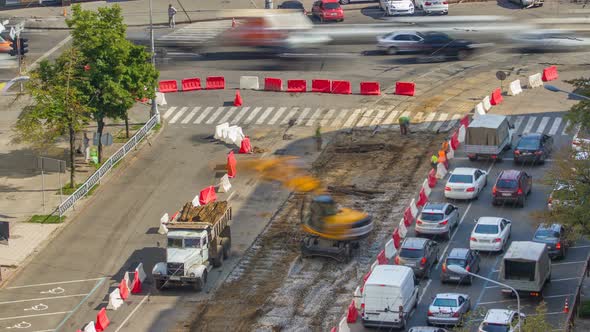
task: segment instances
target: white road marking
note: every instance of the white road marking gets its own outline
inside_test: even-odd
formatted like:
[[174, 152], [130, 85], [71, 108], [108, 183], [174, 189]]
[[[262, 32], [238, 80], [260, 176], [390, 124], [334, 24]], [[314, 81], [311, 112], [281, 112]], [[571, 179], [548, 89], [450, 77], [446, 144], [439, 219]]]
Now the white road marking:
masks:
[[275, 115], [268, 123], [268, 125], [272, 125], [276, 123], [287, 108], [288, 107], [280, 107], [278, 111], [277, 111]]
[[421, 302], [423, 297], [426, 292], [426, 289], [430, 286], [432, 279], [428, 279], [428, 280], [421, 293], [419, 297], [418, 302], [419, 303]]
[[307, 120], [306, 126], [312, 126], [314, 123], [319, 117], [322, 111], [322, 109], [318, 108], [312, 115], [308, 121]]
[[437, 114], [438, 113], [432, 112], [430, 113], [429, 113], [424, 122], [419, 125], [418, 128], [418, 129], [422, 130], [426, 130], [431, 125]]
[[334, 121], [332, 122], [331, 127], [337, 128], [340, 127], [346, 115], [349, 111], [348, 109], [342, 109], [344, 110], [339, 110], [339, 112]]
[[256, 124], [263, 124], [265, 119], [271, 114], [274, 109], [274, 107], [268, 107], [265, 111], [256, 122]]
[[238, 113], [234, 119], [229, 123], [233, 124], [237, 124], [241, 118], [245, 115], [250, 108], [251, 107], [243, 107]]
[[55, 329], [57, 331], [61, 330], [60, 329], [80, 307], [81, 305], [89, 299], [104, 282], [107, 278], [105, 276], [98, 281], [90, 292], [75, 306], [73, 310], [69, 312], [67, 316], [63, 318], [59, 324]]
[[590, 245], [583, 245], [581, 246], [576, 246], [568, 247], [568, 249], [572, 249], [583, 248], [589, 248], [590, 246]]
[[210, 113], [213, 108], [214, 107], [207, 107], [199, 116], [194, 122], [194, 124], [200, 124], [206, 116]]
[[435, 123], [433, 128], [431, 129], [434, 131], [438, 131], [441, 127], [444, 122], [448, 117], [448, 114], [446, 113], [441, 113], [439, 117]]
[[176, 109], [176, 107], [170, 107], [165, 113], [163, 116], [164, 119], [167, 119]]
[[582, 264], [587, 262], [585, 261], [576, 261], [572, 262], [569, 262], [555, 263], [550, 264], [553, 266], [561, 265], [578, 264]]
[[187, 116], [186, 118], [181, 121], [181, 124], [185, 124], [189, 122], [194, 116], [201, 108], [202, 107], [195, 107]]
[[400, 111], [392, 110], [388, 117], [387, 118], [382, 124], [383, 127], [390, 127], [394, 122], [399, 112]]
[[356, 120], [358, 116], [362, 111], [361, 109], [357, 109], [353, 111], [353, 112], [349, 117], [346, 122], [346, 123], [342, 126], [347, 128], [352, 126]]
[[470, 209], [472, 205], [471, 201], [469, 204], [463, 213], [463, 214], [458, 224], [446, 245], [442, 253], [439, 257], [439, 261], [435, 267], [435, 271], [439, 267], [443, 260], [441, 259], [444, 257], [458, 230], [462, 224]]
[[293, 107], [288, 114], [280, 123], [282, 125], [288, 124], [291, 119], [299, 110], [299, 108], [297, 107]]
[[218, 118], [220, 114], [224, 111], [225, 107], [219, 107], [205, 123], [207, 124], [211, 124]]
[[40, 304], [33, 305], [32, 307], [23, 309], [23, 311], [43, 311], [48, 309], [49, 307], [49, 306], [42, 303], [38, 303]]
[[543, 117], [538, 127], [536, 132], [540, 133], [544, 133], [545, 128], [547, 125], [550, 119], [550, 117]]
[[384, 118], [387, 111], [388, 110], [378, 110], [378, 112], [373, 121], [370, 125], [373, 128], [377, 126], [381, 123]]
[[143, 297], [143, 298], [139, 303], [131, 312], [119, 326], [115, 331], [115, 332], [119, 332], [122, 329], [132, 316], [143, 304], [150, 295], [150, 293], [147, 294], [147, 295]]
[[524, 119], [524, 116], [517, 116], [515, 121], [514, 124], [514, 129], [515, 133], [518, 132], [519, 129]]
[[494, 304], [501, 303], [512, 302], [516, 302], [516, 299], [509, 299], [507, 300], [494, 301], [488, 302], [481, 302], [477, 305], [483, 305]]
[[88, 279], [83, 279], [67, 281], [55, 282], [48, 283], [34, 284], [18, 286], [7, 287], [6, 289], [15, 289], [26, 288], [43, 286], [47, 286], [63, 284], [74, 283], [80, 283], [90, 281], [92, 281], [101, 280], [105, 278], [92, 278]]
[[[551, 282], [570, 281], [568, 280], [577, 280], [580, 278], [578, 277], [574, 277], [570, 278], [565, 278], [555, 279], [551, 279]], [[552, 265], [554, 265], [553, 263]]]
[[0, 305], [6, 304], [19, 303], [35, 301], [39, 301], [57, 299], [75, 297], [79, 297], [88, 295], [88, 293], [84, 294], [77, 294], [71, 295], [57, 296], [49, 297], [37, 298], [20, 300], [16, 300], [0, 302]]
[[524, 135], [525, 134], [531, 133], [532, 128], [534, 124], [536, 121], [537, 117], [531, 116], [528, 120], [526, 125], [523, 131]]
[[443, 131], [447, 131], [451, 129], [459, 120], [461, 117], [461, 115], [459, 114], [453, 114], [451, 118], [446, 124], [443, 129]]
[[304, 122], [303, 121], [307, 115], [310, 111], [312, 109], [308, 108], [304, 108], [303, 112], [300, 115], [296, 121], [296, 125], [300, 125]]
[[222, 123], [227, 122], [227, 121], [234, 113], [237, 109], [237, 107], [231, 107], [226, 113], [222, 119], [220, 119], [218, 123]]
[[61, 315], [70, 313], [73, 311], [63, 311], [63, 312], [43, 313], [44, 314], [28, 315], [19, 316], [7, 317], [2, 317], [1, 316], [0, 321], [7, 320], [20, 319], [27, 318], [44, 316], [57, 315]]
[[69, 35], [61, 41], [52, 48], [37, 59], [31, 64], [29, 70], [31, 70], [35, 68], [38, 64], [60, 48], [67, 43], [72, 39], [72, 35]]
[[335, 109], [330, 109], [325, 116], [324, 116], [320, 122], [320, 126], [325, 127], [327, 126], [328, 122], [333, 116], [336, 111]]
[[171, 124], [176, 122], [186, 111], [189, 108], [187, 107], [182, 107], [175, 115], [170, 121]]
[[559, 127], [562, 121], [562, 119], [560, 118], [555, 118], [553, 124], [550, 129], [549, 134], [550, 135], [554, 135], [556, 134]]
[[254, 119], [257, 114], [262, 108], [263, 107], [256, 107], [245, 120], [244, 123], [244, 124], [248, 124]]
[[[543, 296], [543, 298], [551, 298], [568, 297], [576, 294], [561, 294], [559, 295]], [[577, 279], [576, 277], [575, 279]]]
[[568, 132], [567, 132], [571, 124], [571, 123], [568, 119], [563, 129], [561, 134], [564, 135], [568, 135]]
[[361, 119], [357, 122], [356, 127], [363, 127], [369, 124], [371, 119], [370, 117], [374, 111], [373, 109], [368, 109], [370, 110], [366, 110], [361, 116]]

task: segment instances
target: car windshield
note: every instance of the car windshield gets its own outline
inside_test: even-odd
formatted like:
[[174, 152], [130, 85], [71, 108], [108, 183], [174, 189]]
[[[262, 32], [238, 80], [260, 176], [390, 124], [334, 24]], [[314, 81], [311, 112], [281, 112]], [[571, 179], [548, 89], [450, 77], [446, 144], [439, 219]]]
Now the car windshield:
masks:
[[419, 258], [423, 257], [423, 250], [421, 249], [406, 248], [402, 248], [400, 253], [400, 257], [407, 258]]
[[200, 239], [190, 238], [188, 238], [184, 240], [185, 242], [185, 247], [188, 248], [200, 248]]
[[509, 326], [497, 324], [483, 323], [483, 325], [482, 330], [488, 332], [508, 332], [510, 331]]
[[513, 189], [517, 188], [518, 186], [518, 182], [515, 180], [504, 180], [500, 179], [502, 180], [498, 180], [497, 185], [498, 188]]
[[535, 234], [534, 238], [537, 239], [553, 239], [558, 238], [559, 234], [559, 233], [550, 229], [539, 229]]
[[475, 233], [484, 234], [497, 234], [498, 232], [498, 226], [496, 225], [478, 224], [475, 229]]
[[473, 176], [471, 175], [464, 175], [454, 174], [449, 178], [449, 182], [452, 183], [472, 183], [473, 181]]
[[464, 267], [466, 266], [466, 261], [462, 259], [457, 259], [447, 258], [446, 263], [447, 266], [452, 265], [454, 265]]
[[168, 238], [168, 242], [167, 247], [170, 248], [183, 248], [183, 241], [182, 239], [174, 238]]
[[331, 2], [329, 3], [325, 3], [323, 7], [326, 9], [338, 9], [340, 8], [340, 4], [335, 2]]
[[433, 303], [433, 306], [444, 307], [457, 307], [457, 303], [456, 299], [450, 299], [436, 298]]
[[517, 149], [525, 149], [534, 150], [539, 148], [540, 144], [539, 140], [536, 138], [524, 138], [519, 141], [519, 142], [517, 146]]
[[423, 221], [440, 221], [444, 219], [444, 215], [441, 213], [423, 212], [422, 213], [420, 219]]

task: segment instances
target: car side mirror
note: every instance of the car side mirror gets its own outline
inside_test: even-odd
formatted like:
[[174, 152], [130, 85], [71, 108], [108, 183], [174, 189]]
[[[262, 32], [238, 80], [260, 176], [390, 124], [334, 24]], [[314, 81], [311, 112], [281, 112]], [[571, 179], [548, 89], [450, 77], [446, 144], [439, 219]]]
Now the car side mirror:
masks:
[[478, 220], [477, 219], [473, 219], [473, 222], [476, 223], [477, 223]]

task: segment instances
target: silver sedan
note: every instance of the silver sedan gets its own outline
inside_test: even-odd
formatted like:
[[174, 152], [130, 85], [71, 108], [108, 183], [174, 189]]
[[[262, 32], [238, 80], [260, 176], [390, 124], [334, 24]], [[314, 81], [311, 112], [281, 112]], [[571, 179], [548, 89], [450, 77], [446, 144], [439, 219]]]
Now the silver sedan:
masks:
[[385, 35], [377, 37], [377, 48], [382, 51], [390, 55], [398, 54], [404, 52], [411, 52], [417, 50], [417, 45], [423, 41], [424, 37], [420, 32], [405, 31], [401, 32], [395, 32]]
[[471, 307], [470, 298], [468, 294], [452, 293], [444, 293], [440, 294], [437, 294], [430, 305], [427, 314], [427, 321], [429, 325], [460, 325], [463, 321], [464, 317], [469, 311]]

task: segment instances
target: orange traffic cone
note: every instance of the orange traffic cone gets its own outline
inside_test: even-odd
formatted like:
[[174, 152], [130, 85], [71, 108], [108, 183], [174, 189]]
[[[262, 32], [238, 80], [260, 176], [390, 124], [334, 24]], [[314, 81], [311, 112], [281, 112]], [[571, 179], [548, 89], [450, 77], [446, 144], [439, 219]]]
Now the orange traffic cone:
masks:
[[566, 297], [564, 306], [563, 311], [563, 313], [568, 313], [569, 311], [568, 297], [567, 299]]
[[232, 28], [235, 28], [236, 27], [236, 23], [235, 18], [232, 18]]
[[65, 7], [63, 7], [63, 13], [62, 13], [65, 18], [67, 15], [67, 8]]
[[241, 106], [243, 102], [242, 98], [239, 92], [239, 90], [236, 90], [236, 93], [234, 101], [234, 106]]

